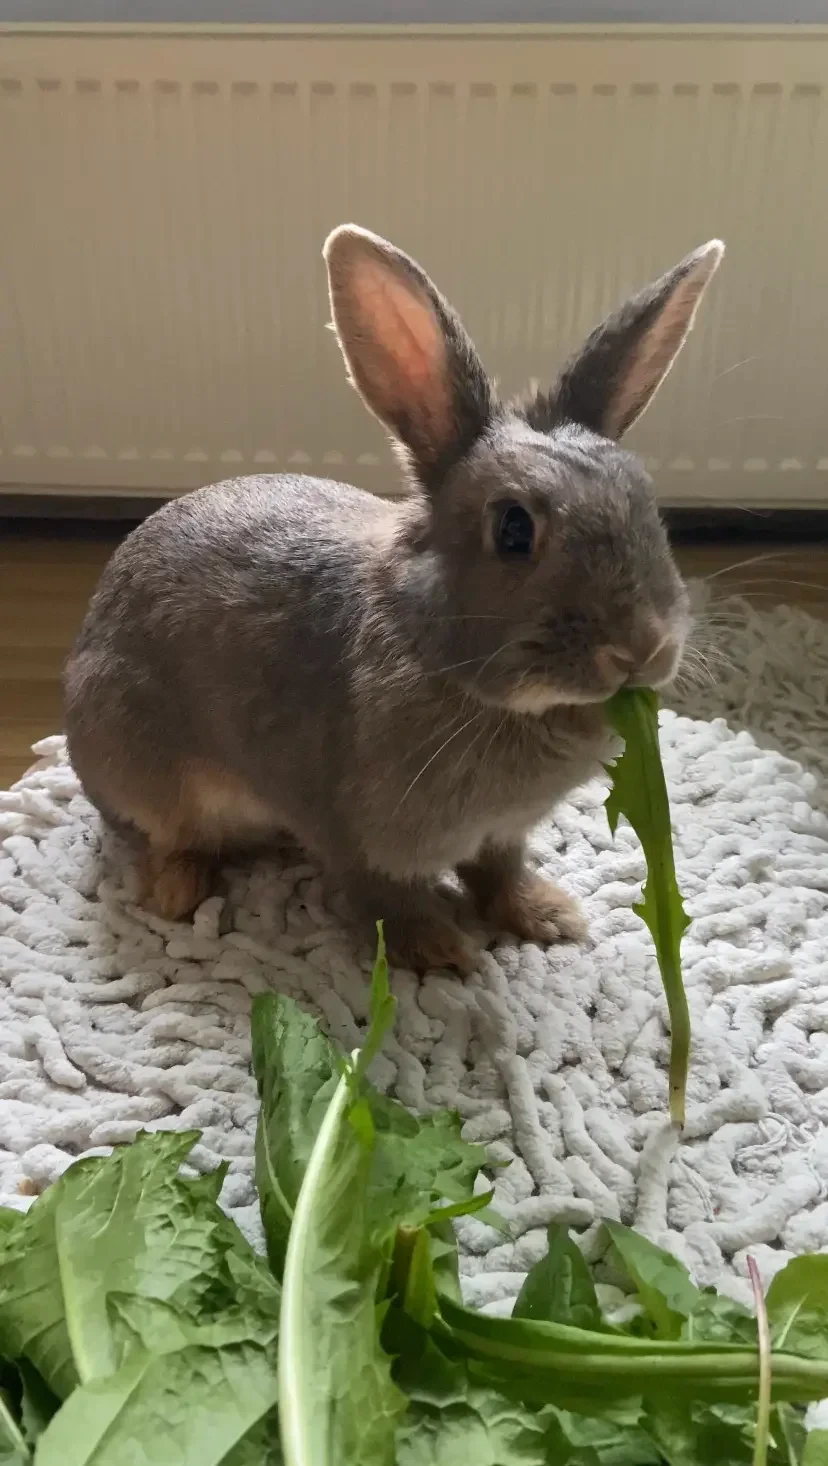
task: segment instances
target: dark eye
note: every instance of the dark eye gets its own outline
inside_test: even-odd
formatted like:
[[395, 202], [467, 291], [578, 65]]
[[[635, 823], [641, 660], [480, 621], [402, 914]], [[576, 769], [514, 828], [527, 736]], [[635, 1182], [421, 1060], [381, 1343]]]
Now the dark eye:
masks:
[[500, 554], [511, 557], [527, 557], [532, 553], [535, 529], [532, 517], [526, 509], [517, 504], [509, 504], [502, 509], [495, 531], [495, 545]]

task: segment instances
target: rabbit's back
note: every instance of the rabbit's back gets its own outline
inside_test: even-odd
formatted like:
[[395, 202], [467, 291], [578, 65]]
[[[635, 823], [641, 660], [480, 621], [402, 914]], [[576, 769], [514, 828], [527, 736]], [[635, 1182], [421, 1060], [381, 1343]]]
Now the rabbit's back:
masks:
[[[364, 597], [370, 545], [384, 535], [394, 507], [350, 486], [298, 476], [261, 476], [214, 485], [167, 504], [132, 533], [113, 555], [98, 587], [66, 671], [66, 724], [70, 754], [88, 794], [106, 813], [132, 820], [124, 786], [161, 804], [176, 797], [184, 769], [221, 769], [230, 801], [253, 810], [254, 798], [263, 798], [260, 823], [273, 824], [272, 790], [276, 770], [284, 822], [296, 827], [295, 809], [306, 813], [326, 792], [318, 788], [320, 769], [333, 788], [348, 719], [348, 670], [342, 656], [354, 635]], [[299, 828], [311, 844], [314, 831]]]

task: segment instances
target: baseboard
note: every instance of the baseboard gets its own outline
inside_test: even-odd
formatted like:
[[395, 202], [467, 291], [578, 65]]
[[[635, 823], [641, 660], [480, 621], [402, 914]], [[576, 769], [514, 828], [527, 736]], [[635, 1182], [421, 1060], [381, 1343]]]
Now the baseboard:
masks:
[[[0, 533], [32, 533], [87, 537], [119, 527], [124, 530], [140, 522], [167, 501], [162, 498], [53, 495], [0, 497]], [[663, 516], [673, 542], [679, 544], [732, 541], [743, 542], [828, 543], [828, 507], [817, 510], [667, 508]]]
[[828, 508], [807, 510], [686, 508], [665, 509], [663, 516], [675, 544], [771, 541], [802, 544], [828, 541]]
[[0, 494], [0, 526], [5, 521], [76, 521], [89, 523], [139, 522], [167, 502], [169, 496], [158, 496], [111, 494], [37, 493], [28, 492], [24, 494]]

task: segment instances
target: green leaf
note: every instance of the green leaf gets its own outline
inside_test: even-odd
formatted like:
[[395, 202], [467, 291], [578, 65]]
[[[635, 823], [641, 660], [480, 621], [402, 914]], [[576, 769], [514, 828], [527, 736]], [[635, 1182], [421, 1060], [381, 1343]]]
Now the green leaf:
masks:
[[41, 1437], [37, 1450], [36, 1466], [173, 1466], [221, 1466], [252, 1428], [273, 1409], [276, 1399], [276, 1373], [266, 1351], [255, 1345], [241, 1344], [218, 1350], [193, 1345], [154, 1357], [139, 1345], [132, 1348], [116, 1373], [76, 1388]]
[[789, 1405], [777, 1406], [774, 1430], [779, 1440], [779, 1458], [780, 1466], [799, 1466], [806, 1442], [806, 1433], [804, 1413]]
[[815, 1430], [808, 1433], [806, 1440], [801, 1462], [801, 1466], [828, 1466], [828, 1430]]
[[94, 1170], [85, 1185], [74, 1189], [70, 1178], [57, 1203], [55, 1232], [68, 1331], [79, 1378], [82, 1383], [114, 1372], [117, 1361], [107, 1315], [107, 1295], [115, 1290], [158, 1299], [176, 1298], [183, 1303], [199, 1301], [209, 1284], [219, 1255], [216, 1204], [222, 1173], [188, 1183], [177, 1174], [197, 1137], [197, 1133], [142, 1135]]
[[385, 1252], [367, 1231], [368, 1189], [371, 1168], [370, 1125], [367, 1133], [362, 1112], [356, 1126], [351, 1121], [365, 1101], [353, 1102], [352, 1075], [344, 1075], [326, 1112], [307, 1166], [295, 1210], [284, 1266], [279, 1359], [279, 1402], [282, 1445], [286, 1466], [336, 1466], [351, 1461], [371, 1466], [393, 1466], [395, 1424], [405, 1402], [392, 1382], [390, 1361], [380, 1345], [375, 1298], [382, 1270], [388, 1265], [396, 1218], [388, 1216], [389, 1243]]
[[[305, 1171], [326, 1106], [330, 1102], [342, 1065], [342, 1056], [322, 1034], [314, 1020], [289, 999], [270, 994], [255, 997], [252, 1016], [253, 1063], [262, 1101], [256, 1139], [256, 1182], [271, 1265], [277, 1276], [282, 1276], [290, 1228]], [[382, 926], [378, 923], [378, 949], [372, 977], [371, 1020], [365, 1042], [355, 1062], [351, 1081], [355, 1094], [365, 1088], [365, 1074], [393, 1023], [396, 1005], [390, 989]], [[378, 1110], [407, 1112], [371, 1092]], [[388, 1117], [384, 1128], [393, 1130], [392, 1119]], [[418, 1125], [411, 1120], [411, 1133], [416, 1134]]]
[[710, 1405], [695, 1408], [690, 1399], [677, 1397], [671, 1400], [663, 1399], [644, 1418], [647, 1431], [658, 1446], [663, 1459], [671, 1466], [706, 1466], [707, 1462], [720, 1466], [751, 1466], [753, 1450], [752, 1443], [753, 1412], [749, 1408], [725, 1409]]
[[[256, 1143], [256, 1180], [272, 1268], [281, 1277], [292, 1219], [305, 1170], [326, 1107], [330, 1101], [344, 1060], [320, 1033], [315, 1023], [290, 1000], [269, 995], [254, 999], [253, 1020], [254, 1066], [262, 1100]], [[390, 1214], [409, 1227], [440, 1226], [451, 1217], [477, 1212], [493, 1226], [499, 1221], [487, 1210], [491, 1195], [475, 1195], [475, 1179], [487, 1160], [485, 1148], [462, 1140], [460, 1118], [446, 1109], [424, 1116], [413, 1116], [399, 1102], [379, 1094], [365, 1079], [366, 1063], [358, 1057], [351, 1073], [352, 1097], [359, 1091], [362, 1103], [351, 1105], [351, 1124], [363, 1124], [372, 1159], [367, 1198], [366, 1228], [385, 1235]], [[375, 1057], [393, 1015], [393, 1000], [388, 989], [387, 967], [381, 947], [372, 982], [372, 1016], [363, 1052]]]
[[158, 1356], [179, 1351], [192, 1344], [219, 1351], [232, 1345], [250, 1343], [265, 1348], [275, 1345], [278, 1338], [278, 1321], [267, 1307], [261, 1310], [237, 1308], [231, 1304], [222, 1308], [218, 1314], [197, 1316], [185, 1310], [159, 1300], [129, 1295], [112, 1294], [108, 1303], [113, 1325], [113, 1334], [118, 1344], [118, 1359], [121, 1363], [136, 1339], [150, 1355]]
[[383, 924], [380, 920], [377, 924], [377, 951], [373, 969], [370, 1006], [371, 1020], [366, 1038], [353, 1064], [352, 1079], [353, 1092], [356, 1096], [361, 1092], [369, 1067], [379, 1052], [388, 1033], [393, 1026], [396, 1012], [396, 1001], [390, 991], [389, 974], [383, 928]]
[[437, 1312], [437, 1290], [435, 1274], [431, 1256], [431, 1241], [428, 1231], [424, 1228], [413, 1229], [406, 1226], [399, 1226], [396, 1232], [393, 1263], [393, 1284], [405, 1313], [423, 1328], [430, 1328]]
[[[755, 1459], [756, 1439], [756, 1407], [719, 1404], [696, 1404], [688, 1397], [671, 1401], [663, 1400], [648, 1414], [644, 1423], [652, 1439], [658, 1443], [664, 1460], [671, 1466], [706, 1466], [709, 1462], [719, 1466], [751, 1466]], [[799, 1466], [801, 1450], [799, 1429], [789, 1406], [780, 1406], [772, 1413], [768, 1460], [769, 1466]]]
[[828, 1359], [828, 1255], [818, 1254], [794, 1258], [773, 1278], [767, 1293], [766, 1304], [774, 1349], [784, 1349], [815, 1359]]
[[591, 1329], [602, 1329], [604, 1324], [589, 1269], [578, 1246], [571, 1238], [567, 1228], [559, 1224], [552, 1224], [548, 1230], [548, 1249], [546, 1255], [528, 1273], [514, 1307], [513, 1317], [564, 1323]]
[[[68, 1336], [55, 1236], [55, 1215], [60, 1197], [60, 1188], [72, 1172], [67, 1172], [65, 1177], [47, 1190], [26, 1213], [21, 1224], [0, 1238], [0, 1352], [12, 1360], [27, 1355], [59, 1399], [68, 1394], [78, 1380]], [[88, 1173], [90, 1162], [70, 1169]]]
[[431, 1262], [436, 1288], [439, 1293], [458, 1303], [462, 1303], [457, 1240], [454, 1229], [450, 1222], [429, 1223], [428, 1230]]
[[26, 1212], [12, 1208], [0, 1207], [0, 1245], [2, 1245], [3, 1240], [25, 1220]]
[[433, 1338], [411, 1324], [406, 1338], [405, 1321], [399, 1321], [393, 1331], [399, 1350], [396, 1374], [409, 1400], [409, 1409], [398, 1427], [397, 1466], [418, 1466], [433, 1462], [438, 1466], [481, 1466], [564, 1466], [655, 1466], [660, 1458], [652, 1443], [637, 1426], [583, 1418], [549, 1406], [531, 1409], [500, 1391], [473, 1383], [462, 1363], [448, 1359], [436, 1346]]
[[663, 1466], [664, 1457], [648, 1433], [637, 1424], [624, 1424], [574, 1415], [570, 1412], [557, 1411], [570, 1454], [560, 1456], [571, 1466], [621, 1466]]
[[30, 1364], [24, 1360], [14, 1362], [0, 1361], [0, 1466], [15, 1466], [30, 1460], [30, 1453], [49, 1421], [59, 1407], [59, 1403]]
[[397, 1354], [394, 1374], [408, 1399], [408, 1409], [397, 1427], [397, 1466], [477, 1466], [544, 1466], [553, 1459], [548, 1452], [552, 1412], [533, 1412], [493, 1390], [473, 1385], [462, 1365], [447, 1358], [437, 1346], [432, 1335], [417, 1326], [410, 1316], [398, 1314], [390, 1329]]
[[366, 1093], [375, 1135], [375, 1143], [369, 1190], [371, 1215], [382, 1229], [390, 1206], [401, 1223], [412, 1227], [444, 1221], [449, 1214], [440, 1204], [446, 1199], [452, 1204], [451, 1217], [480, 1211], [490, 1202], [491, 1193], [481, 1197], [474, 1195], [474, 1183], [487, 1158], [485, 1148], [461, 1140], [461, 1120], [454, 1112], [443, 1110], [427, 1116], [414, 1117], [397, 1102], [379, 1095], [369, 1087]]
[[[109, 1295], [108, 1306], [119, 1366], [114, 1373], [75, 1389], [45, 1433], [38, 1450], [37, 1466], [64, 1458], [66, 1466], [123, 1466], [154, 1461], [157, 1449], [159, 1466], [212, 1466], [213, 1462], [238, 1466], [264, 1466], [267, 1454], [251, 1457], [252, 1443], [260, 1441], [265, 1421], [278, 1438], [274, 1415], [277, 1397], [277, 1317], [273, 1299], [279, 1292], [265, 1264], [254, 1258], [247, 1271], [248, 1256], [242, 1250], [226, 1254], [230, 1265], [223, 1292], [217, 1287], [211, 1296], [214, 1312], [202, 1298], [196, 1301], [197, 1314], [173, 1302], [137, 1295]], [[251, 1293], [256, 1271], [264, 1292], [261, 1301]], [[269, 1459], [280, 1460], [275, 1445]], [[236, 1294], [234, 1278], [241, 1284]]]
[[396, 1466], [482, 1466], [545, 1466], [551, 1462], [572, 1460], [570, 1453], [550, 1455], [550, 1447], [555, 1444], [560, 1452], [567, 1447], [564, 1433], [550, 1412], [534, 1412], [494, 1391], [485, 1389], [459, 1388], [454, 1393], [430, 1391], [425, 1384], [412, 1392], [408, 1410], [398, 1430]]
[[291, 1000], [270, 993], [254, 997], [251, 1022], [253, 1063], [261, 1100], [255, 1147], [255, 1177], [270, 1263], [276, 1276], [281, 1278], [293, 1215], [304, 1175], [322, 1117], [336, 1087], [339, 1069], [337, 1052], [310, 1017]]
[[36, 1442], [58, 1409], [60, 1402], [50, 1390], [36, 1370], [25, 1358], [15, 1362], [20, 1381], [20, 1422], [26, 1440], [32, 1445]]
[[[563, 1324], [491, 1317], [468, 1310], [440, 1295], [437, 1334], [457, 1357], [466, 1359], [478, 1378], [528, 1402], [554, 1403], [580, 1413], [601, 1414], [614, 1402], [638, 1403], [643, 1397], [673, 1399], [678, 1391], [697, 1402], [751, 1403], [757, 1395], [757, 1350], [741, 1345], [638, 1338], [627, 1334], [584, 1330]], [[828, 1396], [828, 1364], [782, 1352], [774, 1352], [772, 1364], [773, 1400], [803, 1403]]]
[[737, 1302], [710, 1289], [702, 1289], [699, 1294], [686, 1320], [681, 1336], [693, 1342], [706, 1341], [724, 1343], [744, 1342], [755, 1349], [758, 1345], [756, 1317]]
[[652, 1326], [655, 1336], [664, 1339], [679, 1339], [684, 1325], [701, 1298], [701, 1292], [693, 1283], [686, 1268], [674, 1257], [632, 1229], [615, 1222], [605, 1222], [605, 1229], [611, 1240], [615, 1258], [630, 1280]]
[[187, 1181], [177, 1174], [197, 1135], [162, 1133], [141, 1135], [133, 1144], [73, 1166], [31, 1207], [22, 1224], [7, 1235], [0, 1246], [0, 1347], [12, 1358], [26, 1357], [58, 1398], [64, 1399], [76, 1385], [113, 1372], [118, 1364], [107, 1299], [113, 1291], [176, 1301], [184, 1305], [205, 1304], [225, 1273], [227, 1253], [250, 1254], [248, 1244], [215, 1204], [224, 1172]]
[[605, 805], [612, 834], [622, 813], [636, 832], [644, 850], [648, 874], [642, 890], [642, 902], [633, 908], [652, 933], [672, 1024], [669, 1081], [670, 1111], [673, 1122], [683, 1126], [690, 1041], [690, 1018], [682, 980], [680, 950], [681, 938], [689, 923], [676, 880], [669, 806], [658, 741], [658, 697], [652, 690], [621, 689], [607, 704], [608, 717], [625, 744], [623, 755], [608, 769], [613, 784]]
[[31, 1459], [31, 1454], [19, 1420], [12, 1391], [6, 1388], [5, 1381], [0, 1386], [0, 1466], [27, 1466]]
[[238, 1443], [222, 1461], [221, 1466], [283, 1466], [283, 1461], [278, 1424], [278, 1412], [274, 1410], [259, 1421]]

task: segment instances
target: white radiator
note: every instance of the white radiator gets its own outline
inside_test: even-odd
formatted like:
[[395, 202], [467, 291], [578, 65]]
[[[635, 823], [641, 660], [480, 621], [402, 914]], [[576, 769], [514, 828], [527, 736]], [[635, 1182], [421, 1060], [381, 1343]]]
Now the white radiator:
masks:
[[333, 224], [352, 219], [387, 235], [418, 257], [460, 309], [490, 369], [507, 392], [531, 377], [550, 378], [564, 355], [620, 297], [714, 234], [730, 247], [685, 354], [633, 439], [653, 465], [665, 503], [828, 505], [828, 32], [826, 28], [578, 31], [570, 28], [223, 30], [4, 29], [0, 44], [0, 489], [161, 494], [244, 472], [296, 469], [392, 490], [399, 480], [381, 432], [347, 386], [328, 320], [320, 245]]

